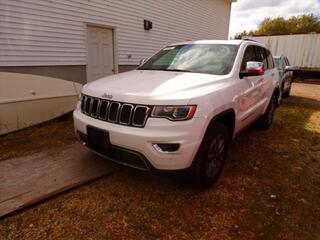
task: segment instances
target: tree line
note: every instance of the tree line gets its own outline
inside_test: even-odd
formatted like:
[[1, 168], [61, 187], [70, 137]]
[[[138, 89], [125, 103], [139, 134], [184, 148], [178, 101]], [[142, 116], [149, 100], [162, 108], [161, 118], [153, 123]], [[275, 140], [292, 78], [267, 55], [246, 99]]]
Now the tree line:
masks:
[[273, 35], [294, 34], [303, 33], [320, 32], [320, 21], [319, 17], [312, 14], [302, 14], [304, 15], [294, 16], [287, 19], [281, 17], [273, 18], [265, 18], [259, 25], [257, 30], [245, 31], [238, 33], [233, 37], [236, 39], [240, 39], [244, 36], [252, 36], [269, 35]]

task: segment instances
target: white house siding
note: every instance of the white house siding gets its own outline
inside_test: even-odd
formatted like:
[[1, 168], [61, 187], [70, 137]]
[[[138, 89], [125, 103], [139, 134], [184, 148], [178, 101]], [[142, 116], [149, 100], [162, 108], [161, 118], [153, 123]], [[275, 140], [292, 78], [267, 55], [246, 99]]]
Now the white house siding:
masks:
[[[169, 43], [188, 40], [205, 39], [227, 39], [228, 34], [231, 0], [0, 0], [0, 66], [42, 66], [65, 65], [86, 65], [86, 24], [115, 27], [118, 65], [137, 65], [140, 59], [148, 57], [163, 46]], [[143, 30], [143, 22], [144, 18], [153, 22], [153, 29], [149, 31]]]

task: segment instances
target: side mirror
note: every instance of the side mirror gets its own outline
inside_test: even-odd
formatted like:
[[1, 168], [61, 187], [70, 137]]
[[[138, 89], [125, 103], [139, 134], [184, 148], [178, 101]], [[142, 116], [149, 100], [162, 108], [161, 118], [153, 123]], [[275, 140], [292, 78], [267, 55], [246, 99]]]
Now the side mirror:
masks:
[[294, 67], [290, 66], [286, 66], [285, 69], [286, 73], [288, 71], [293, 71], [294, 69]]
[[248, 76], [255, 76], [264, 75], [263, 63], [262, 62], [250, 61], [246, 63], [246, 70], [241, 72], [240, 73], [240, 78], [242, 78]]
[[140, 66], [144, 64], [147, 60], [148, 59], [141, 59], [139, 65]]

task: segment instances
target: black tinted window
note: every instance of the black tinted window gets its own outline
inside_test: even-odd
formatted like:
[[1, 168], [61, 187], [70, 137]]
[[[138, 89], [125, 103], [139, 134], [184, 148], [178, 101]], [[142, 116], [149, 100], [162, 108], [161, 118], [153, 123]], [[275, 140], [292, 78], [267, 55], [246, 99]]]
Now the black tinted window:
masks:
[[263, 67], [265, 71], [266, 69], [267, 71], [268, 67], [267, 54], [265, 49], [261, 47], [257, 46], [254, 48], [256, 48], [257, 60], [258, 61], [263, 63]]
[[246, 63], [250, 61], [257, 61], [256, 58], [254, 46], [251, 45], [247, 47], [245, 51], [241, 66], [241, 71], [245, 71], [246, 67]]
[[274, 67], [274, 63], [272, 55], [269, 50], [266, 50], [267, 54], [268, 66], [269, 69], [273, 69]]

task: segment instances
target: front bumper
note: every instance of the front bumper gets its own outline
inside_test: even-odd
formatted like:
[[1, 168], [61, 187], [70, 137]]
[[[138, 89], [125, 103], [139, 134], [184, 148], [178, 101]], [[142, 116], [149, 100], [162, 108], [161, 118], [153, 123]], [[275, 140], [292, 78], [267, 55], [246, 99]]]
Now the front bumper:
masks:
[[[180, 170], [190, 167], [201, 142], [205, 127], [205, 121], [201, 118], [196, 118], [186, 121], [173, 122], [166, 119], [154, 118], [149, 118], [144, 128], [139, 128], [115, 124], [95, 119], [83, 114], [80, 109], [76, 109], [73, 114], [75, 131], [86, 137], [87, 131], [87, 126], [89, 125], [109, 132], [110, 142], [115, 149], [118, 149], [136, 154], [141, 157], [148, 167], [160, 170]], [[181, 145], [176, 152], [162, 153], [156, 150], [152, 145], [156, 143], [173, 143]], [[111, 157], [105, 156], [117, 162], [135, 167], [133, 164], [130, 164], [130, 159], [112, 159]], [[107, 155], [95, 150], [94, 151], [101, 155]], [[125, 157], [125, 155], [121, 154], [115, 156], [120, 156]]]

